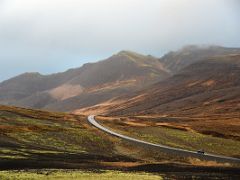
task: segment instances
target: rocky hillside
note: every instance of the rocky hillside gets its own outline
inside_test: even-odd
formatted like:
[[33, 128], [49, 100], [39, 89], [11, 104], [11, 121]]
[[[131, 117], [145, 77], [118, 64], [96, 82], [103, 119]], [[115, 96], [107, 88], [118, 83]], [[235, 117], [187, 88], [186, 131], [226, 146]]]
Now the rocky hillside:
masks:
[[105, 60], [94, 63], [88, 63], [79, 68], [69, 70], [65, 72], [45, 76], [38, 73], [26, 73], [3, 82], [0, 85], [0, 104], [14, 105], [26, 107], [51, 109], [64, 111], [68, 111], [94, 105], [110, 99], [116, 96], [119, 96], [140, 89], [163, 79], [169, 76], [169, 74], [158, 60], [158, 59], [151, 56], [146, 56], [127, 51], [123, 51], [117, 54], [116, 54]]
[[[232, 73], [222, 64], [222, 72], [218, 71], [219, 64], [222, 60], [213, 61], [219, 57], [221, 59], [229, 57], [235, 57], [236, 54], [240, 54], [240, 48], [228, 48], [216, 46], [187, 46], [178, 51], [169, 53], [159, 59], [149, 55], [147, 56], [128, 51], [122, 51], [104, 60], [94, 63], [88, 63], [79, 68], [69, 70], [65, 72], [49, 75], [42, 75], [38, 73], [26, 73], [0, 83], [0, 104], [11, 105], [35, 108], [62, 111], [66, 111], [81, 110], [78, 112], [88, 112], [89, 108], [99, 110], [99, 107], [107, 106], [117, 99], [123, 101], [122, 96], [130, 95], [135, 92], [146, 89], [146, 93], [154, 94], [155, 88], [161, 95], [160, 105], [165, 98], [168, 102], [172, 101], [172, 95], [164, 96], [162, 92], [164, 88], [168, 88], [167, 93], [173, 92], [172, 88], [179, 88], [174, 92], [178, 96], [181, 90], [182, 85], [177, 85], [185, 82], [188, 75], [189, 81], [195, 78], [202, 82], [203, 80], [210, 79], [213, 74], [208, 74], [216, 72], [222, 77], [215, 78], [225, 78], [226, 73]], [[212, 65], [207, 64], [202, 61], [210, 58], [214, 60], [210, 61], [216, 63]], [[207, 83], [215, 85], [215, 79]], [[171, 76], [173, 76], [169, 81], [163, 81]], [[154, 83], [158, 83], [157, 86], [151, 87]], [[184, 85], [183, 91], [187, 90]], [[225, 63], [228, 68], [228, 62], [225, 62]], [[143, 105], [148, 107], [147, 103]], [[152, 106], [158, 105], [153, 103]], [[161, 105], [160, 109], [164, 109]], [[175, 107], [173, 104], [171, 107]]]
[[[193, 64], [185, 68], [177, 74], [144, 90], [124, 97], [118, 98], [113, 101], [106, 103], [99, 107], [101, 113], [105, 112], [114, 115], [140, 115], [153, 114], [185, 116], [185, 115], [189, 116], [222, 115], [226, 116], [228, 114], [232, 117], [240, 117], [240, 55], [230, 55], [226, 56], [221, 56], [207, 59]], [[98, 107], [94, 107], [90, 109], [85, 109], [85, 112], [93, 110]]]

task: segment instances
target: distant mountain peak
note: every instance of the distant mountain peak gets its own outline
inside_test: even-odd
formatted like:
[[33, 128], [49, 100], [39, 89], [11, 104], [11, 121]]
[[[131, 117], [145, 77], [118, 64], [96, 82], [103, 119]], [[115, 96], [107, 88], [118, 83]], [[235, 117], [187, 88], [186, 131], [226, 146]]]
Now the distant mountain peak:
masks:
[[158, 62], [159, 64], [158, 58], [155, 57], [151, 55], [146, 55], [132, 51], [128, 50], [123, 50], [115, 54], [108, 58], [108, 60], [125, 60], [127, 59], [132, 61], [136, 63], [141, 62], [147, 63], [150, 62]]
[[131, 54], [139, 54], [133, 51], [127, 50], [123, 50], [117, 53], [118, 55]]
[[136, 58], [136, 57], [139, 58], [143, 58], [144, 57], [145, 59], [146, 56], [142, 54], [134, 52], [135, 51], [123, 50], [116, 54], [118, 56], [124, 56]]

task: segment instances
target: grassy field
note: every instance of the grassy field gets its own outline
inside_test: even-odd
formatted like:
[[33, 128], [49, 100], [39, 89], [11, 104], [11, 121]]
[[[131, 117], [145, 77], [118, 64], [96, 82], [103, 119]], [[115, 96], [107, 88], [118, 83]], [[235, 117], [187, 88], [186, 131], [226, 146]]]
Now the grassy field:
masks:
[[92, 166], [100, 166], [98, 162], [118, 161], [129, 162], [135, 161], [133, 158], [122, 155], [115, 151], [115, 144], [113, 144], [119, 140], [111, 141], [106, 135], [96, 131], [89, 126], [86, 121], [86, 117], [82, 116], [77, 116], [69, 114], [49, 112], [19, 108], [0, 106], [0, 168], [17, 168], [23, 166], [34, 168], [34, 166], [39, 167], [47, 167], [51, 166], [56, 167], [84, 167], [92, 164]]
[[[167, 177], [186, 177], [190, 178], [195, 177], [209, 176], [216, 177], [230, 177], [234, 174], [239, 177], [239, 168], [226, 164], [219, 164], [212, 162], [204, 162], [193, 159], [180, 158], [159, 152], [136, 145], [111, 136], [91, 126], [87, 121], [86, 116], [63, 113], [51, 112], [4, 106], [0, 106], [0, 179], [12, 179], [16, 178], [29, 179], [34, 178], [39, 179], [65, 179], [73, 178], [83, 179], [86, 177], [94, 179], [98, 178], [107, 179], [145, 179]], [[119, 121], [111, 121], [104, 119], [101, 123], [123, 133], [153, 142], [162, 143], [167, 143], [171, 139], [172, 146], [187, 146], [184, 139], [189, 136], [189, 132], [163, 127], [156, 129], [156, 127], [148, 127], [143, 123], [138, 124], [131, 122], [126, 123]], [[222, 153], [234, 153], [238, 155], [236, 149], [232, 149]], [[188, 146], [191, 148], [197, 147], [197, 143]], [[199, 142], [203, 135], [198, 134]], [[193, 133], [191, 138], [195, 138], [195, 133]], [[232, 142], [226, 140], [232, 146]], [[212, 142], [211, 138], [208, 143]], [[158, 173], [155, 175], [150, 173]]]
[[159, 126], [178, 129], [189, 131], [194, 131], [203, 134], [221, 138], [239, 140], [240, 142], [240, 115], [238, 114], [234, 114], [236, 115], [225, 113], [224, 115], [218, 114], [220, 115], [209, 115], [195, 116], [195, 117], [191, 115], [185, 116], [167, 116], [155, 115], [141, 116], [137, 116], [129, 117], [130, 119], [135, 120], [144, 124], [148, 124], [152, 126]]
[[234, 139], [215, 137], [211, 135], [206, 135], [183, 126], [172, 124], [167, 121], [165, 121], [169, 123], [160, 122], [156, 120], [150, 121], [144, 121], [132, 118], [113, 118], [98, 117], [99, 122], [109, 127], [115, 131], [140, 139], [145, 140], [149, 142], [167, 145], [173, 147], [181, 148], [195, 151], [199, 149], [203, 149], [207, 152], [212, 153], [219, 154], [236, 157], [240, 157], [240, 140]]
[[70, 180], [68, 179], [84, 180], [88, 179], [89, 180], [97, 180], [95, 179], [102, 180], [111, 180], [109, 179], [118, 180], [140, 180], [138, 179], [147, 180], [160, 180], [163, 178], [159, 175], [157, 175], [146, 173], [130, 173], [115, 171], [90, 172], [83, 171], [63, 170], [40, 170], [42, 171], [36, 170], [32, 170], [30, 171], [0, 171], [0, 179], [3, 180], [19, 179], [26, 180], [38, 180], [53, 179]]

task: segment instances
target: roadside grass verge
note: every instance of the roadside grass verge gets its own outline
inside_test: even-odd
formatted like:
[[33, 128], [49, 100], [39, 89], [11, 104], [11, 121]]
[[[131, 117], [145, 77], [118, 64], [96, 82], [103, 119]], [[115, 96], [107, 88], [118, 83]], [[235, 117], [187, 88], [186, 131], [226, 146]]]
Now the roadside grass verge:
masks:
[[[211, 153], [218, 154], [235, 157], [240, 157], [240, 141], [232, 139], [227, 139], [203, 134], [193, 131], [188, 131], [175, 128], [171, 128], [159, 126], [149, 126], [143, 123], [140, 125], [138, 124], [142, 122], [126, 122], [127, 120], [125, 119], [121, 121], [121, 120], [116, 121], [107, 119], [103, 117], [98, 117], [97, 119], [100, 123], [116, 132], [132, 137], [154, 143], [166, 145], [173, 147], [181, 148], [196, 151], [203, 148], [206, 152]], [[128, 126], [125, 125], [128, 124]]]

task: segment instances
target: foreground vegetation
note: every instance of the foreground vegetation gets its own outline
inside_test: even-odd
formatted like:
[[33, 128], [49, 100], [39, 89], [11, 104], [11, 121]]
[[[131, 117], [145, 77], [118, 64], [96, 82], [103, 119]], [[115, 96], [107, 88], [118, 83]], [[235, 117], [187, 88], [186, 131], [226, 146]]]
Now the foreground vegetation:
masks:
[[[145, 179], [167, 177], [185, 177], [189, 178], [198, 177], [229, 177], [234, 176], [239, 177], [239, 168], [231, 166], [230, 164], [221, 164], [214, 162], [205, 162], [195, 159], [172, 156], [161, 152], [136, 145], [111, 136], [91, 126], [87, 121], [85, 116], [64, 113], [60, 113], [5, 106], [0, 106], [0, 179], [12, 179], [16, 178], [29, 179], [33, 178], [38, 179], [49, 179], [53, 178], [64, 179], [74, 178], [82, 179], [86, 178], [119, 179]], [[144, 122], [139, 127], [130, 123], [125, 124], [122, 122], [109, 121], [102, 119], [101, 123], [111, 127], [118, 131], [150, 141], [160, 143], [167, 142], [176, 143], [169, 145], [176, 146], [185, 145], [185, 138], [189, 136], [189, 132], [176, 130], [167, 128], [157, 129], [153, 125], [152, 129], [148, 127], [143, 128]], [[238, 150], [226, 150], [226, 153], [236, 153]], [[196, 145], [193, 143], [192, 149]], [[154, 175], [150, 173], [158, 173]]]
[[30, 171], [0, 171], [0, 179], [4, 180], [17, 179], [26, 179], [37, 180], [44, 179], [42, 180], [49, 179], [57, 179], [66, 180], [71, 179], [86, 180], [84, 179], [93, 180], [97, 179], [100, 180], [107, 180], [111, 179], [118, 180], [140, 180], [138, 179], [147, 180], [160, 180], [163, 178], [161, 177], [162, 176], [145, 173], [127, 173], [116, 171], [112, 171], [92, 172], [81, 171], [65, 170], [40, 170], [42, 171], [36, 170], [32, 170]]
[[167, 145], [169, 146], [196, 151], [203, 148], [206, 152], [211, 153], [226, 155], [227, 156], [240, 157], [240, 141], [236, 139], [224, 138], [203, 134], [187, 127], [181, 126], [179, 124], [175, 125], [174, 123], [170, 123], [166, 120], [165, 122], [159, 118], [151, 119], [152, 122], [132, 117], [133, 118], [114, 118], [98, 117], [99, 122], [112, 129], [123, 134], [150, 142], [154, 143]]
[[9, 107], [5, 106], [0, 106], [0, 168], [15, 168], [28, 167], [32, 168], [43, 167], [67, 167], [74, 168], [92, 166], [100, 166], [98, 162], [113, 161], [134, 161], [133, 159], [117, 153], [114, 149], [114, 142], [110, 141], [108, 137], [103, 134], [99, 135], [100, 132], [97, 132], [89, 127], [84, 116], [77, 116], [69, 114], [50, 112], [20, 108]]

